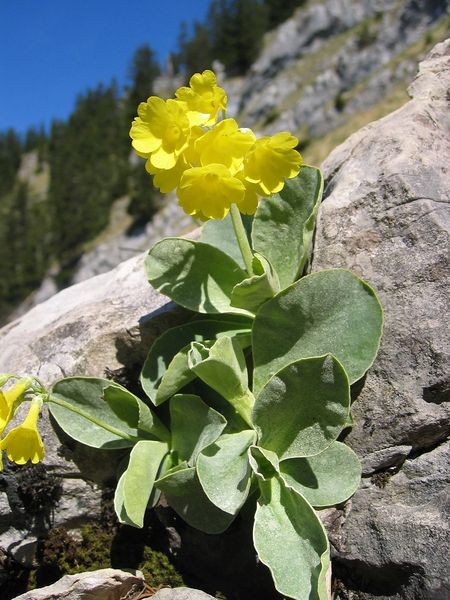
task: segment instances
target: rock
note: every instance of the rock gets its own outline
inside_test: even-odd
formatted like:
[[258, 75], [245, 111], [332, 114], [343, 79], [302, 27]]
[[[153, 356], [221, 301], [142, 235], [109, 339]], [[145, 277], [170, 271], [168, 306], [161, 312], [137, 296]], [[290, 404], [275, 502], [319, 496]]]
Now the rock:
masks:
[[352, 499], [347, 513], [340, 544], [336, 549], [334, 572], [345, 581], [348, 588], [360, 591], [358, 598], [383, 600], [420, 598], [425, 600], [449, 598], [450, 584], [448, 570], [448, 558], [450, 551], [450, 542], [448, 534], [450, 445], [446, 443], [416, 458], [408, 459], [399, 473], [359, 490]]
[[199, 590], [182, 587], [178, 588], [170, 589], [163, 589], [159, 591], [153, 596], [152, 595], [153, 600], [214, 600], [214, 597]]
[[[404, 0], [400, 2], [393, 0], [327, 0], [323, 2], [309, 2], [299, 8], [290, 19], [266, 35], [262, 52], [237, 90], [240, 94], [239, 103], [239, 120], [244, 126], [256, 128], [268, 135], [286, 129], [300, 136], [302, 142], [322, 136], [351, 119], [355, 114], [366, 110], [384, 99], [399, 82], [409, 82], [415, 73], [417, 56], [421, 50], [420, 39], [435, 26], [439, 19], [445, 19], [446, 3], [439, 0]], [[418, 44], [414, 51], [408, 51], [414, 44]]]
[[362, 469], [363, 475], [369, 475], [379, 470], [385, 469], [389, 467], [396, 467], [402, 464], [407, 456], [408, 456], [413, 448], [410, 446], [405, 445], [401, 446], [396, 446], [385, 448], [381, 450], [373, 452], [362, 458]]
[[130, 573], [115, 569], [103, 569], [97, 571], [65, 576], [52, 585], [27, 592], [15, 598], [17, 600], [122, 600], [135, 598], [144, 587], [144, 578], [141, 572]]
[[47, 301], [35, 307], [23, 317], [9, 324], [0, 330], [1, 349], [0, 356], [0, 371], [15, 371], [19, 368], [24, 372], [36, 375], [47, 385], [59, 378], [75, 374], [88, 373], [95, 376], [104, 376], [105, 366], [112, 370], [124, 365], [120, 352], [123, 347], [132, 348], [138, 345], [139, 328], [148, 313], [161, 309], [167, 302], [166, 298], [154, 292], [146, 281], [143, 269], [144, 254], [121, 264], [114, 270], [63, 290]]
[[[413, 100], [391, 115], [362, 129], [332, 153], [323, 166], [326, 183], [326, 190], [319, 217], [312, 266], [313, 271], [333, 267], [351, 268], [378, 290], [385, 312], [385, 329], [381, 349], [374, 367], [370, 370], [355, 408], [358, 423], [348, 438], [357, 451], [367, 454], [387, 447], [408, 445], [415, 449], [430, 446], [445, 438], [448, 433], [448, 409], [444, 383], [449, 370], [449, 344], [441, 319], [448, 309], [446, 273], [450, 214], [447, 204], [450, 188], [448, 168], [450, 121], [448, 114], [447, 88], [450, 84], [450, 69], [442, 58], [450, 56], [450, 41], [437, 46], [436, 50], [421, 66], [419, 76], [411, 87]], [[431, 402], [429, 390], [434, 390]]]
[[412, 100], [396, 112], [360, 130], [334, 151], [324, 163], [325, 193], [319, 216], [312, 261], [312, 271], [335, 267], [350, 268], [377, 289], [385, 312], [384, 334], [379, 354], [362, 385], [353, 408], [356, 424], [346, 440], [362, 459], [365, 475], [388, 468], [387, 472], [374, 474], [351, 500], [336, 551], [337, 572], [347, 586], [361, 594], [358, 598], [443, 598], [450, 592], [445, 535], [445, 486], [450, 483], [443, 443], [449, 434], [449, 397], [450, 347], [444, 319], [449, 312], [448, 271], [450, 212], [447, 204], [450, 196], [450, 117], [448, 93], [450, 86], [450, 44], [450, 39], [436, 46], [420, 67], [419, 73], [409, 90]]
[[[0, 372], [16, 372], [37, 375], [47, 386], [66, 376], [86, 374], [103, 377], [107, 368], [109, 373], [120, 368], [122, 376], [128, 368], [135, 378], [152, 340], [163, 330], [180, 319], [179, 312], [168, 312], [165, 298], [152, 290], [146, 280], [143, 270], [144, 254], [122, 264], [112, 271], [66, 289], [34, 308], [25, 315], [0, 330]], [[0, 546], [26, 566], [32, 566], [33, 554], [29, 551], [49, 527], [63, 525], [71, 529], [100, 516], [102, 497], [102, 487], [115, 478], [120, 453], [104, 451], [93, 454], [90, 449], [69, 439], [63, 434], [58, 438], [44, 409], [39, 428], [45, 445], [46, 457], [39, 467], [12, 468], [6, 464], [0, 476], [0, 502], [5, 508], [0, 517]], [[30, 506], [30, 499], [41, 493], [43, 504], [35, 513]], [[31, 491], [24, 500], [24, 490], [27, 486]]]

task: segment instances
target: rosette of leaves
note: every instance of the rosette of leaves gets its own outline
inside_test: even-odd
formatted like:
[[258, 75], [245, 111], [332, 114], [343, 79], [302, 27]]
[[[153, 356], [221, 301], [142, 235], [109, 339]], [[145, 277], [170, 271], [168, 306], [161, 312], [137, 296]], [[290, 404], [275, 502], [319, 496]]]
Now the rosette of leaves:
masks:
[[[130, 456], [117, 485], [115, 508], [121, 522], [141, 527], [147, 507], [155, 505], [161, 492], [175, 511], [189, 524], [212, 535], [225, 531], [250, 497], [255, 498], [254, 544], [261, 561], [269, 567], [276, 587], [284, 596], [298, 600], [327, 599], [326, 574], [329, 567], [329, 543], [317, 511], [347, 500], [359, 486], [361, 470], [355, 453], [337, 439], [350, 423], [350, 385], [361, 378], [376, 358], [382, 330], [382, 309], [373, 289], [353, 273], [343, 269], [330, 269], [301, 277], [309, 254], [322, 187], [321, 171], [304, 165], [296, 179], [288, 180], [280, 193], [261, 202], [253, 219], [245, 221], [254, 256], [252, 276], [248, 276], [233, 236], [231, 220], [210, 221], [204, 226], [200, 242], [170, 237], [156, 244], [147, 257], [145, 268], [151, 285], [197, 315], [185, 324], [166, 331], [152, 344], [140, 378], [148, 403], [114, 383], [77, 377], [60, 381], [53, 388], [54, 397], [77, 408], [75, 419], [69, 408], [51, 403], [52, 414], [67, 434], [88, 445], [104, 448], [131, 448]], [[87, 428], [82, 413], [94, 414], [98, 425]]]

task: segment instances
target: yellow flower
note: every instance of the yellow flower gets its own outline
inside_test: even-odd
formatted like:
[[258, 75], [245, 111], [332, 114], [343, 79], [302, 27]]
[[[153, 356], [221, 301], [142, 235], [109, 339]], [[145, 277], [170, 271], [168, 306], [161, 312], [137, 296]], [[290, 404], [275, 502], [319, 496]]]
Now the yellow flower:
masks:
[[192, 215], [200, 214], [205, 218], [221, 219], [226, 216], [232, 203], [239, 204], [244, 199], [245, 189], [243, 183], [233, 176], [228, 168], [221, 164], [211, 164], [206, 166], [190, 168], [183, 173], [177, 192], [179, 203], [185, 212]]
[[170, 169], [158, 169], [154, 167], [149, 158], [145, 165], [146, 170], [153, 176], [153, 182], [155, 187], [159, 188], [162, 193], [167, 193], [176, 189], [180, 182], [181, 177], [185, 170], [199, 163], [199, 159], [198, 154], [195, 148], [195, 143], [198, 138], [204, 134], [204, 130], [200, 127], [192, 127], [187, 145], [182, 154], [178, 159], [174, 167]]
[[199, 155], [202, 166], [214, 163], [222, 164], [229, 168], [233, 175], [239, 171], [244, 161], [244, 157], [248, 151], [254, 144], [256, 139], [254, 134], [250, 129], [240, 130], [237, 123], [234, 119], [230, 118], [222, 121], [196, 140], [195, 147]]
[[159, 188], [162, 193], [167, 193], [177, 188], [183, 173], [189, 166], [184, 159], [182, 155], [172, 169], [155, 169], [148, 159], [145, 165], [147, 172], [153, 175], [153, 183], [155, 187]]
[[44, 458], [44, 446], [37, 428], [37, 423], [42, 404], [42, 400], [34, 399], [32, 402], [27, 416], [22, 424], [9, 431], [5, 438], [0, 443], [0, 450], [6, 450], [7, 455], [9, 460], [21, 465], [30, 460], [34, 465]]
[[206, 70], [201, 73], [196, 73], [190, 79], [190, 87], [180, 87], [176, 92], [176, 96], [182, 104], [186, 107], [189, 120], [192, 125], [203, 125], [210, 126], [216, 123], [219, 111], [226, 110], [227, 97], [224, 90], [218, 86], [215, 74], [211, 70]]
[[240, 212], [244, 214], [255, 214], [258, 204], [258, 192], [257, 185], [246, 181], [242, 171], [235, 176], [243, 183], [245, 187], [245, 194], [241, 201], [237, 203]]
[[0, 391], [0, 434], [2, 433], [7, 425], [12, 419], [17, 408], [26, 392], [30, 386], [30, 379], [24, 378], [17, 381], [17, 382], [11, 389], [4, 391]]
[[244, 172], [246, 180], [257, 185], [260, 194], [266, 196], [280, 191], [284, 186], [285, 179], [291, 178], [298, 175], [302, 162], [302, 158], [299, 152], [293, 149], [298, 143], [298, 139], [286, 132], [282, 132], [275, 135], [258, 139], [246, 157]]
[[157, 169], [171, 169], [175, 166], [180, 155], [186, 147], [189, 133], [189, 121], [181, 104], [175, 100], [171, 99], [165, 101], [158, 97], [152, 96], [146, 102], [142, 102], [138, 108], [138, 116], [133, 121], [130, 132], [130, 136], [133, 140], [132, 145], [140, 156], [147, 157], [153, 167]]

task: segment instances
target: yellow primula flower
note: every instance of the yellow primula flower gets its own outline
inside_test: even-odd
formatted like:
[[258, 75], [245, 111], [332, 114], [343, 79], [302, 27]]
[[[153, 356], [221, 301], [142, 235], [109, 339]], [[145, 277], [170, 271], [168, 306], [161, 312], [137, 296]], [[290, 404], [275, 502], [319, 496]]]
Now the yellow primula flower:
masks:
[[153, 182], [154, 186], [160, 189], [161, 193], [167, 193], [176, 189], [185, 170], [189, 168], [189, 166], [182, 155], [172, 169], [155, 169], [148, 159], [145, 165], [146, 170], [153, 176]]
[[138, 108], [138, 116], [133, 121], [130, 132], [130, 136], [133, 140], [132, 144], [139, 155], [147, 158], [155, 169], [172, 169], [176, 164], [179, 156], [187, 146], [190, 125], [185, 111], [180, 103], [172, 99], [165, 101], [158, 97], [152, 96], [146, 102], [142, 102]]
[[175, 165], [172, 169], [158, 169], [154, 167], [149, 158], [145, 165], [146, 170], [153, 176], [153, 182], [155, 187], [159, 188], [162, 193], [167, 193], [176, 189], [180, 182], [181, 177], [185, 170], [199, 164], [199, 157], [195, 147], [195, 143], [198, 138], [204, 134], [204, 130], [200, 127], [192, 127], [187, 145], [185, 149]]
[[259, 199], [258, 196], [258, 190], [257, 185], [249, 182], [245, 179], [242, 171], [235, 176], [244, 184], [245, 188], [245, 192], [244, 196], [241, 201], [237, 203], [239, 210], [242, 214], [255, 214], [258, 204]]
[[6, 450], [8, 459], [20, 465], [24, 464], [30, 460], [34, 465], [44, 458], [44, 446], [37, 428], [37, 423], [42, 405], [42, 400], [35, 398], [32, 402], [27, 416], [22, 424], [10, 430], [4, 439], [0, 443], [0, 450]]
[[183, 173], [177, 192], [179, 203], [187, 214], [194, 215], [200, 214], [204, 218], [222, 219], [226, 216], [232, 203], [240, 204], [245, 196], [245, 188], [242, 182], [233, 176], [227, 166], [220, 164], [211, 164], [206, 166], [190, 168]]
[[191, 126], [200, 125], [210, 126], [217, 122], [219, 111], [226, 110], [227, 98], [225, 91], [217, 83], [215, 74], [210, 70], [206, 70], [201, 73], [197, 73], [192, 76], [189, 83], [190, 87], [180, 87], [176, 92], [176, 96], [186, 109]]
[[214, 127], [199, 137], [195, 143], [195, 147], [199, 155], [202, 167], [213, 163], [222, 164], [229, 168], [233, 175], [239, 171], [243, 164], [245, 155], [254, 144], [256, 139], [254, 133], [249, 129], [241, 130], [234, 119], [230, 118], [220, 122]]
[[197, 140], [205, 134], [205, 129], [199, 126], [195, 126], [190, 129], [190, 134], [187, 146], [183, 153], [184, 158], [190, 167], [197, 166], [201, 166], [199, 154], [197, 148]]
[[0, 435], [13, 417], [16, 410], [30, 386], [31, 380], [27, 378], [24, 378], [17, 381], [17, 382], [11, 389], [4, 391], [0, 390]]
[[244, 173], [245, 179], [251, 183], [257, 184], [258, 192], [262, 195], [267, 196], [280, 191], [284, 186], [285, 179], [293, 178], [298, 175], [302, 162], [302, 158], [299, 152], [293, 149], [298, 145], [298, 139], [286, 132], [282, 132], [271, 136], [258, 139], [248, 153], [245, 160]]

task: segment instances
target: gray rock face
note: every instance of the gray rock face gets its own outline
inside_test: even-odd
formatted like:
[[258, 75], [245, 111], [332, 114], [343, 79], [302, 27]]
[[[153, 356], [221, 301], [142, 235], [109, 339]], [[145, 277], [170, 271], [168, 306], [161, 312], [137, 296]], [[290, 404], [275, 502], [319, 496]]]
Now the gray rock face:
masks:
[[31, 591], [16, 597], [15, 600], [121, 600], [135, 597], [144, 587], [144, 577], [139, 571], [134, 574], [114, 569], [103, 569], [97, 571], [65, 576], [55, 583], [49, 586]]
[[344, 123], [355, 113], [365, 110], [379, 101], [400, 81], [410, 81], [416, 70], [415, 60], [402, 55], [403, 51], [417, 41], [446, 12], [446, 3], [439, 0], [376, 0], [327, 0], [322, 2], [309, 2], [275, 30], [267, 35], [265, 46], [260, 56], [252, 66], [241, 88], [238, 109], [240, 120], [246, 126], [257, 126], [268, 135], [286, 129], [303, 137], [319, 137]]
[[365, 474], [375, 474], [351, 500], [340, 537], [334, 540], [338, 570], [347, 585], [364, 592], [362, 598], [445, 598], [450, 592], [447, 563], [450, 549], [446, 540], [445, 489], [450, 479], [444, 443], [450, 432], [449, 382], [450, 348], [444, 317], [449, 314], [448, 271], [450, 215], [448, 203], [450, 196], [450, 117], [448, 91], [450, 84], [450, 44], [449, 40], [438, 45], [421, 65], [419, 73], [409, 90], [412, 100], [401, 109], [359, 131], [333, 152], [323, 165], [326, 183], [325, 199], [321, 207], [312, 263], [312, 271], [335, 267], [351, 268], [377, 289], [385, 312], [385, 328], [380, 352], [364, 383], [353, 409], [356, 425], [346, 439], [362, 459]]

